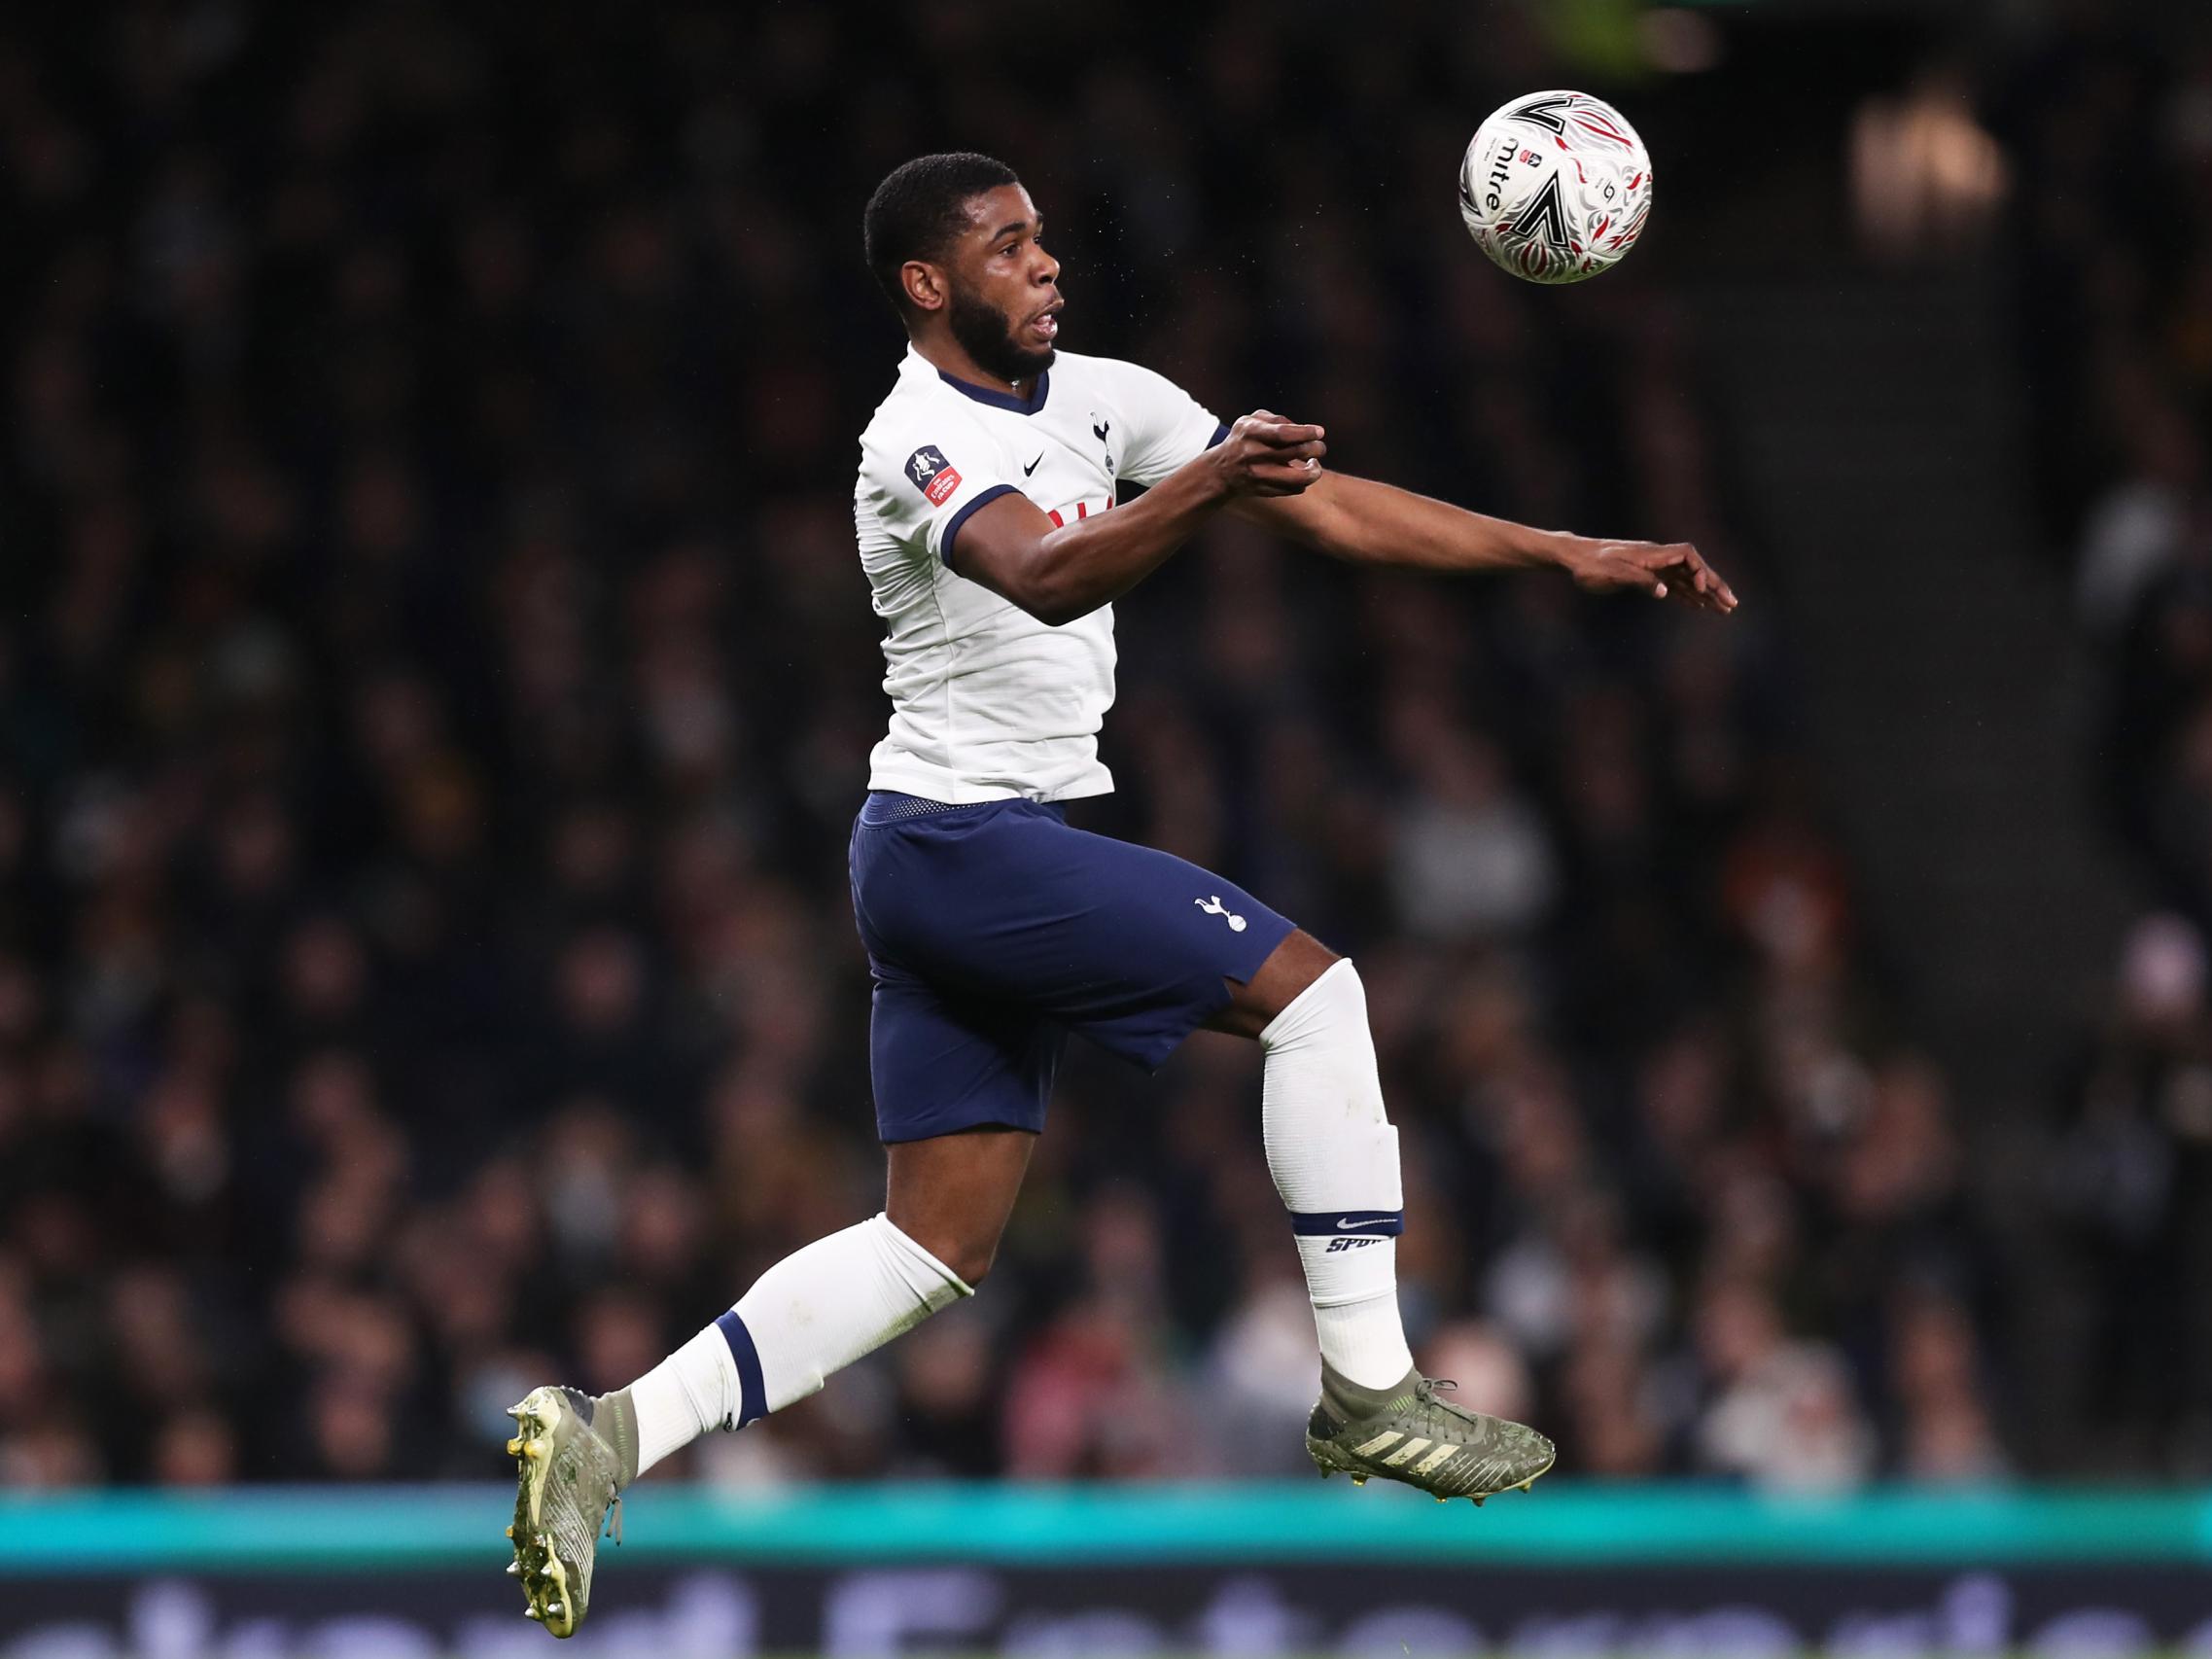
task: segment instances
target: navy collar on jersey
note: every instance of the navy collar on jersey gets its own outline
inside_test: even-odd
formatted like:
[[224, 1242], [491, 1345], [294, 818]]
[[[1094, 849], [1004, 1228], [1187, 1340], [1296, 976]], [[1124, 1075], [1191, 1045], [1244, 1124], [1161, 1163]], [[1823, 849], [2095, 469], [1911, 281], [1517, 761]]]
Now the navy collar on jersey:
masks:
[[991, 406], [1026, 415], [1035, 414], [1044, 407], [1048, 392], [1049, 371], [1041, 371], [1036, 378], [1031, 396], [1026, 400], [1010, 394], [977, 386], [955, 377], [939, 368], [936, 371], [942, 381], [970, 399]]

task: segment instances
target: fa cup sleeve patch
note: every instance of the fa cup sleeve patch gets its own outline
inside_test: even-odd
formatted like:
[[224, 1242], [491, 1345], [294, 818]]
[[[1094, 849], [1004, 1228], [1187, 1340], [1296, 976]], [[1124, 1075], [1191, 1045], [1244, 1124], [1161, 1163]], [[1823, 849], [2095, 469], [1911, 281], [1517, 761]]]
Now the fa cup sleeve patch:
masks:
[[924, 445], [913, 452], [904, 465], [906, 475], [933, 506], [941, 506], [959, 487], [961, 476], [934, 445]]

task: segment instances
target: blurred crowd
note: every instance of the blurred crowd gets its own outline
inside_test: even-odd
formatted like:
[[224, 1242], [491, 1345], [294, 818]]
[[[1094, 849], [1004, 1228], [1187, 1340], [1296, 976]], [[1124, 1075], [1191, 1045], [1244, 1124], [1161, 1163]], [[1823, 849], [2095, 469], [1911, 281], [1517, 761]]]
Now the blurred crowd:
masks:
[[[901, 345], [859, 261], [859, 205], [896, 160], [956, 142], [1003, 155], [1036, 192], [1066, 271], [1068, 344], [1147, 361], [1230, 416], [1260, 404], [1328, 423], [1333, 462], [1543, 525], [1695, 540], [1747, 599], [1729, 623], [1583, 597], [1544, 576], [1461, 584], [1335, 568], [1225, 522], [1121, 607], [1122, 698], [1105, 736], [1122, 789], [1076, 818], [1224, 869], [1361, 964], [1408, 1174], [1401, 1277], [1417, 1352], [1471, 1403], [1542, 1423], [1582, 1475], [1703, 1472], [1784, 1487], [2067, 1471], [2095, 1450], [2014, 1434], [1990, 1354], [2009, 1291], [1974, 1217], [1945, 1076], [1899, 1034], [1820, 795], [1660, 236], [1587, 290], [1517, 286], [1467, 246], [1447, 189], [1471, 115], [1562, 72], [1523, 13], [1380, 4], [1362, 31], [1275, 28], [1279, 7], [1227, 6], [1171, 64], [1078, 10], [948, 3], [855, 37], [828, 9], [664, 6], [552, 29], [423, 4], [292, 8], [205, 0], [11, 19], [0, 39], [0, 161], [10, 217], [0, 577], [0, 1484], [502, 1476], [503, 1408], [542, 1379], [617, 1387], [718, 1313], [772, 1259], [881, 1204], [865, 1063], [866, 971], [848, 910], [843, 848], [887, 707], [849, 516], [855, 443]], [[1297, 1260], [1260, 1152], [1256, 1053], [1202, 1036], [1156, 1079], [1078, 1052], [991, 1285], [803, 1405], [672, 1466], [726, 1480], [924, 1474], [1125, 1477], [1192, 1470], [1156, 1406], [1201, 1391], [1250, 1415], [1210, 1452], [1225, 1473], [1296, 1472], [1317, 1368]], [[1329, 143], [1283, 143], [1281, 110]]]
[[2076, 618], [2097, 667], [2086, 779], [2148, 902], [2123, 948], [2107, 1020], [2087, 1044], [2066, 1091], [2054, 1211], [2072, 1253], [2062, 1278], [2089, 1311], [2067, 1387], [2081, 1418], [2110, 1424], [2134, 1459], [2200, 1473], [2212, 1468], [2212, 1309], [2198, 1289], [2212, 1275], [2212, 998], [2207, 997], [2207, 940], [2212, 938], [2212, 24], [2184, 7], [2170, 15], [2084, 5], [2068, 7], [2065, 27], [2002, 82], [1990, 104], [2022, 188], [2012, 248], [2038, 479], [2056, 547], [2072, 547]]

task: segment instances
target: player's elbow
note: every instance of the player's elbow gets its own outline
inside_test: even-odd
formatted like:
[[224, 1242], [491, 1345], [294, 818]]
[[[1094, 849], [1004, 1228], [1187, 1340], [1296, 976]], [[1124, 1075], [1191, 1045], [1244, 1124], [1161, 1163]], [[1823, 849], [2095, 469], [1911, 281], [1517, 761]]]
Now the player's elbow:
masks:
[[1023, 582], [1004, 582], [997, 584], [1000, 595], [1020, 610], [1046, 625], [1057, 627], [1072, 619], [1081, 613], [1071, 610], [1066, 601], [1052, 594], [1045, 586]]
[[1056, 555], [1040, 541], [1036, 546], [1021, 548], [978, 547], [972, 558], [964, 542], [959, 572], [987, 586], [1004, 600], [1049, 626], [1059, 626], [1089, 614], [1105, 601], [1090, 590], [1079, 572], [1071, 571], [1065, 554]]
[[1103, 601], [1080, 584], [1068, 579], [1065, 575], [1048, 569], [1036, 572], [1005, 595], [1011, 602], [1046, 625], [1057, 627], [1076, 620], [1096, 610]]
[[1068, 601], [1059, 603], [1046, 603], [1025, 608], [1039, 620], [1052, 627], [1060, 627], [1080, 619], [1098, 609], [1098, 602], [1092, 601], [1079, 602]]

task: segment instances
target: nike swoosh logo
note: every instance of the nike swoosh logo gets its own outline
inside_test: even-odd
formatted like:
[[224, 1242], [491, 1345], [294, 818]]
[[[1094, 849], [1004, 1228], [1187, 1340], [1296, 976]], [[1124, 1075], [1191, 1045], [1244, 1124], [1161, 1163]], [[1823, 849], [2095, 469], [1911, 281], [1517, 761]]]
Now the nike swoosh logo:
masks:
[[1041, 462], [1042, 456], [1041, 451], [1039, 456], [1024, 467], [1025, 477], [1032, 475]]
[[1370, 1221], [1364, 1221], [1347, 1217], [1340, 1217], [1336, 1224], [1340, 1231], [1352, 1229], [1375, 1224]]

